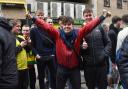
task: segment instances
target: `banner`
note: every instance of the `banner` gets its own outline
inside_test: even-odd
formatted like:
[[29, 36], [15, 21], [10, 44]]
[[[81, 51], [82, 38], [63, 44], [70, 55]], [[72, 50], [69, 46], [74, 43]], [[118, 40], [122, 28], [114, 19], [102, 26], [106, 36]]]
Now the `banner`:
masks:
[[0, 0], [0, 3], [8, 3], [21, 4], [26, 4], [26, 0]]

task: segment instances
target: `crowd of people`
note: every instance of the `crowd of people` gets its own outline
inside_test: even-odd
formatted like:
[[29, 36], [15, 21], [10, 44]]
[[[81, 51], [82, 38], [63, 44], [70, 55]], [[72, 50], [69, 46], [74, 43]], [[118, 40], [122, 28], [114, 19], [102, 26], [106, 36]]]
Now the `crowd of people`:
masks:
[[[93, 11], [87, 8], [83, 12], [83, 16], [85, 20], [83, 24], [79, 29], [74, 27], [73, 24], [74, 20], [68, 16], [60, 16], [58, 19], [58, 23], [60, 26], [55, 29], [53, 21], [50, 17], [44, 19], [44, 12], [40, 10], [35, 11], [35, 16], [33, 16], [29, 13], [25, 16], [34, 23], [30, 26], [26, 24], [22, 24], [20, 20], [15, 19], [7, 21], [8, 20], [0, 16], [0, 77], [0, 89], [28, 89], [28, 85], [32, 89], [36, 89], [36, 78], [40, 79], [39, 80], [39, 89], [65, 89], [66, 86], [69, 89], [81, 89], [81, 68], [84, 72], [84, 76], [87, 88], [90, 89], [112, 89], [110, 88], [118, 89], [118, 85], [122, 85], [123, 89], [128, 89], [128, 56], [128, 32], [127, 34], [128, 28], [128, 14], [123, 15], [122, 17], [116, 16], [112, 16], [112, 21], [110, 25], [104, 23], [105, 18], [110, 17], [111, 13], [105, 10], [103, 10], [101, 17], [94, 18]], [[35, 71], [35, 65], [37, 66], [38, 77]], [[123, 28], [121, 29], [122, 24]]]

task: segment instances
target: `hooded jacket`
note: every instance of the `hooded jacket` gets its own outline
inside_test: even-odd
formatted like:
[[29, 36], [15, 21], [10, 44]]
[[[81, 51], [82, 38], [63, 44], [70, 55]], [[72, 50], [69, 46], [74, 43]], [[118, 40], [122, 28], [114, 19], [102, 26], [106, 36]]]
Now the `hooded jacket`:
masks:
[[5, 18], [0, 17], [0, 89], [15, 88], [13, 87], [17, 86], [18, 79], [17, 78], [17, 69], [16, 65], [15, 50], [15, 46], [16, 48], [15, 41], [15, 37], [11, 34], [10, 29], [11, 31], [11, 26], [10, 26]]

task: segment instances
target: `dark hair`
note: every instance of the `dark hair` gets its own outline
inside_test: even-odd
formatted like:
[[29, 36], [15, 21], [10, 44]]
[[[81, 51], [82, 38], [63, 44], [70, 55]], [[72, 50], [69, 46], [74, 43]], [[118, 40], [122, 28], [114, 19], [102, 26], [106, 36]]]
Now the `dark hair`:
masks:
[[126, 14], [122, 16], [122, 21], [126, 24], [128, 24], [128, 14]]
[[93, 12], [92, 9], [88, 8], [86, 8], [85, 10], [84, 8], [83, 15], [86, 13], [92, 13]]
[[114, 24], [118, 22], [119, 21], [121, 21], [121, 18], [118, 16], [113, 16], [112, 19], [112, 23]]
[[74, 23], [74, 19], [73, 21], [72, 17], [67, 16], [63, 19], [62, 23], [67, 24], [73, 24]]
[[66, 16], [62, 16], [64, 15], [58, 17], [58, 21], [62, 21], [63, 22], [65, 20]]
[[60, 17], [59, 15], [58, 22], [59, 22], [60, 20], [63, 25], [66, 19], [66, 16], [61, 15]]

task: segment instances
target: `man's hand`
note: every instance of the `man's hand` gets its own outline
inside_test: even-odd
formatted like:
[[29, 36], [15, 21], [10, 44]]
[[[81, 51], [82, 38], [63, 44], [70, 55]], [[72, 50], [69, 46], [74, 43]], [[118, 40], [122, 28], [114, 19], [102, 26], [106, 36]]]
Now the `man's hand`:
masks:
[[34, 17], [28, 12], [26, 15], [26, 18], [31, 19]]
[[36, 59], [40, 59], [41, 57], [38, 53], [36, 56]]
[[110, 12], [105, 9], [103, 9], [103, 16], [106, 17], [110, 17], [111, 16], [111, 12]]
[[27, 42], [25, 41], [23, 41], [20, 43], [21, 47], [25, 47], [27, 44]]

